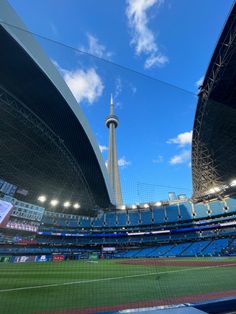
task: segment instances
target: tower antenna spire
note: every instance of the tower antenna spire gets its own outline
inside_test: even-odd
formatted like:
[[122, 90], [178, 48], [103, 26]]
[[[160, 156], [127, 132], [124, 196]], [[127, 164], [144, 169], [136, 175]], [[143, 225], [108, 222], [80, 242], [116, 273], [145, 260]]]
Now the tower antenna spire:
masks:
[[113, 115], [114, 113], [114, 107], [113, 96], [111, 93], [110, 104], [110, 115]]

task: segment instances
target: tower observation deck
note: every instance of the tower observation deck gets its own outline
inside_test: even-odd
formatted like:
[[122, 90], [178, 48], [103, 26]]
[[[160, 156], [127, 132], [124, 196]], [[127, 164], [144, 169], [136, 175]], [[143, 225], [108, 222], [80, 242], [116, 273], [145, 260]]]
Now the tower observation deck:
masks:
[[112, 187], [113, 187], [114, 192], [116, 201], [116, 205], [119, 206], [123, 204], [122, 198], [119, 173], [117, 156], [116, 137], [116, 133], [115, 129], [116, 129], [119, 123], [119, 119], [118, 118], [114, 113], [114, 105], [112, 96], [111, 95], [110, 108], [110, 113], [108, 117], [106, 119], [106, 125], [109, 129], [109, 140], [108, 161], [108, 171]]

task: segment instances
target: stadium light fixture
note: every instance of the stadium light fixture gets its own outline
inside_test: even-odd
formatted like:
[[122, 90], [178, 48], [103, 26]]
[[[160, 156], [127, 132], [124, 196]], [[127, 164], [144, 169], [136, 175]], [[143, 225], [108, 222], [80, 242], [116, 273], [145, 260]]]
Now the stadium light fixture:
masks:
[[41, 201], [39, 202], [44, 203], [47, 199], [45, 195], [41, 195], [38, 197], [38, 201]]
[[68, 201], [64, 202], [63, 206], [66, 208], [70, 207], [71, 205], [72, 204]]
[[222, 186], [222, 189], [226, 190], [227, 188], [228, 190], [229, 186], [225, 184], [225, 185]]
[[56, 199], [52, 199], [50, 203], [53, 207], [57, 205], [58, 205], [59, 201]]
[[218, 187], [214, 187], [210, 189], [209, 188], [208, 194], [212, 194], [220, 192], [221, 189]]
[[159, 201], [154, 204], [156, 207], [159, 207], [163, 204]]
[[149, 203], [148, 205], [147, 203], [142, 206], [145, 208], [149, 208]]
[[230, 186], [232, 187], [236, 186], [236, 179], [235, 179], [231, 181]]
[[79, 203], [75, 203], [73, 206], [73, 208], [78, 209], [80, 208], [80, 204]]

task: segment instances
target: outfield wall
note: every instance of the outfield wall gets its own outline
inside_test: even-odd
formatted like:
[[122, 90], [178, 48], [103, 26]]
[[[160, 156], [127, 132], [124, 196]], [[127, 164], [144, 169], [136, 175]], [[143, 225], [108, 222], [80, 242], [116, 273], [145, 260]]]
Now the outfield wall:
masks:
[[99, 259], [101, 255], [99, 252], [91, 251], [83, 251], [85, 252], [81, 252], [81, 254], [59, 254], [61, 253], [56, 254], [52, 254], [46, 255], [48, 254], [38, 255], [27, 255], [7, 256], [9, 255], [4, 256], [0, 256], [0, 263], [17, 263], [48, 262], [59, 262], [69, 260], [84, 260], [95, 261]]

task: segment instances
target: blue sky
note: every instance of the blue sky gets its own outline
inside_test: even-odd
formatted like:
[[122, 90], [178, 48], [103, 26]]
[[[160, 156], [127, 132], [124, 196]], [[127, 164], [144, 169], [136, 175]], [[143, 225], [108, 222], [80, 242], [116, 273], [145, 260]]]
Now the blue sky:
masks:
[[[139, 74], [75, 51], [48, 41], [37, 38], [40, 43], [54, 62], [74, 94], [86, 116], [103, 151], [104, 162], [107, 160], [108, 133], [104, 122], [109, 110], [110, 93], [114, 94], [117, 115], [121, 121], [117, 131], [117, 141], [122, 189], [125, 202], [130, 203], [162, 199], [166, 199], [168, 190], [191, 195], [191, 167], [190, 163], [191, 133], [196, 105], [197, 82], [203, 77], [218, 38], [233, 2], [232, 0], [126, 0], [85, 0], [65, 0], [35, 1], [10, 0], [11, 4], [31, 31], [64, 43], [112, 62], [134, 69], [143, 74]], [[153, 76], [155, 80], [146, 76]], [[177, 187], [170, 188], [164, 186]]]

